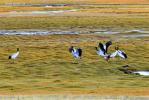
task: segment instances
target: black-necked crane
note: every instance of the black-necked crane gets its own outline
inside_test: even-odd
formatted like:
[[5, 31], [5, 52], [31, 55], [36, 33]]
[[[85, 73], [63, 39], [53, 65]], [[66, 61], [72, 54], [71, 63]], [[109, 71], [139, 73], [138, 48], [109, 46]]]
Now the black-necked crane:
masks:
[[104, 57], [106, 60], [107, 61], [111, 58], [113, 58], [118, 55], [120, 57], [124, 59], [128, 58], [127, 57], [126, 53], [123, 51], [118, 49], [120, 48], [116, 47], [115, 48], [116, 51], [112, 53], [108, 53], [108, 47], [113, 44], [111, 43], [113, 42], [109, 41], [108, 42], [104, 44], [100, 43], [99, 43], [98, 47], [100, 48], [99, 50], [96, 46], [97, 53], [98, 55]]
[[121, 67], [123, 68], [118, 70], [122, 71], [127, 74], [133, 74], [145, 76], [149, 76], [149, 71], [147, 70], [137, 70], [139, 71], [135, 70], [135, 71], [127, 68], [131, 67], [128, 65], [126, 65]]
[[72, 45], [69, 49], [69, 51], [73, 56], [75, 59], [81, 59], [82, 53], [82, 49], [73, 47]]
[[[108, 62], [108, 59], [111, 57], [109, 56], [111, 55], [107, 54], [108, 50], [108, 47], [113, 44], [111, 43], [113, 42], [109, 41], [108, 42], [104, 44], [100, 43], [99, 43], [98, 47], [95, 47], [97, 51], [97, 53], [98, 55], [104, 57]], [[101, 49], [98, 49], [99, 48]], [[112, 53], [112, 55], [113, 55], [113, 54]]]
[[115, 49], [116, 51], [110, 54], [106, 54], [108, 55], [105, 57], [107, 61], [111, 58], [113, 58], [117, 56], [117, 55], [122, 58], [125, 59], [127, 58], [127, 56], [125, 52], [121, 50], [120, 51], [118, 47], [115, 47]]
[[17, 52], [10, 55], [9, 55], [8, 59], [16, 59], [18, 57], [19, 53], [19, 48], [17, 48]]
[[96, 46], [97, 54], [105, 58], [106, 61], [109, 61], [110, 58], [114, 58], [117, 54], [117, 51], [114, 52], [110, 54], [104, 53], [105, 52], [100, 49], [99, 51], [97, 47]]

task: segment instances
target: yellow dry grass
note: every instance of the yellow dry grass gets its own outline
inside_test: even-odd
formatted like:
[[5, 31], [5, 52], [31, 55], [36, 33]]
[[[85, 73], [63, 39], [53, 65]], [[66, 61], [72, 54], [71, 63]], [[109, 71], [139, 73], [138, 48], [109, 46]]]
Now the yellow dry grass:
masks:
[[3, 6], [5, 7], [0, 7], [0, 13], [14, 11], [43, 11], [44, 9], [44, 11], [48, 10], [46, 11], [51, 10], [61, 10], [72, 9], [75, 7], [71, 6], [67, 6], [63, 7], [59, 6], [55, 7], [36, 7], [38, 6], [32, 7], [15, 7], [7, 6]]
[[91, 13], [95, 12], [98, 13], [96, 12], [101, 13], [126, 13], [128, 14], [133, 13], [131, 14], [136, 13], [149, 13], [149, 9], [141, 8], [114, 8], [116, 9], [112, 8], [96, 8], [94, 9], [85, 9], [80, 11], [85, 12], [93, 12]]
[[[148, 77], [146, 77], [135, 75], [128, 75], [123, 73], [118, 70], [122, 65], [129, 64], [134, 68], [141, 70], [145, 70], [148, 69], [148, 55], [149, 43], [148, 38], [143, 38], [125, 39], [114, 36], [108, 36], [89, 34], [81, 34], [79, 35], [37, 35], [25, 36], [5, 35], [1, 35], [0, 38], [1, 43], [0, 46], [1, 47], [0, 52], [1, 57], [0, 60], [1, 61], [0, 66], [0, 94], [8, 95], [17, 94], [23, 95], [42, 94], [74, 94], [79, 95], [83, 94], [104, 95], [124, 95], [147, 96], [149, 91], [148, 86]], [[103, 59], [96, 54], [95, 46], [100, 42], [106, 41], [110, 39], [113, 40], [113, 44], [110, 48], [110, 51], [113, 51], [114, 46], [118, 45], [128, 54], [129, 58], [125, 61], [118, 59], [111, 60], [109, 64]], [[73, 60], [72, 56], [68, 51], [68, 47], [72, 45], [83, 48], [83, 55], [81, 60], [79, 64], [72, 64]], [[18, 59], [13, 63], [7, 58], [10, 53], [14, 52], [17, 47], [21, 49]], [[144, 57], [140, 56], [144, 53]], [[119, 41], [115, 40], [118, 39]]]

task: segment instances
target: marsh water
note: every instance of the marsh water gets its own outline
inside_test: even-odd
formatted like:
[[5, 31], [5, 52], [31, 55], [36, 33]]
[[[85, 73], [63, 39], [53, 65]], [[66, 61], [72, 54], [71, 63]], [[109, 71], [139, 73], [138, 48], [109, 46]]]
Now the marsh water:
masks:
[[19, 29], [21, 30], [0, 30], [0, 35], [44, 35], [59, 34], [94, 34], [109, 35], [116, 35], [118, 34], [123, 36], [121, 37], [127, 37], [125, 38], [130, 37], [130, 38], [137, 37], [148, 37], [149, 35], [149, 31], [147, 30], [134, 29], [132, 30], [117, 30], [101, 29], [71, 29], [65, 30], [67, 29], [61, 30], [63, 29], [56, 29], [46, 30], [42, 29], [44, 30], [38, 29], [21, 29], [23, 30]]

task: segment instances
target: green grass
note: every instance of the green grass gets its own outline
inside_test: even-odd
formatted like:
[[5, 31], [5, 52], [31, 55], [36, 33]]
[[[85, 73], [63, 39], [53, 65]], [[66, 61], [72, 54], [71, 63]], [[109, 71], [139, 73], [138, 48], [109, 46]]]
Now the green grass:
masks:
[[60, 17], [53, 17], [40, 16], [36, 17], [1, 17], [0, 20], [0, 29], [43, 29], [60, 28], [92, 28], [90, 29], [97, 28], [108, 29], [112, 28], [121, 29], [125, 28], [129, 29], [138, 28], [138, 29], [143, 28], [148, 28], [149, 24], [149, 21], [147, 16], [138, 17], [132, 16], [134, 17], [124, 16], [103, 16], [95, 17], [93, 16], [89, 17], [85, 16], [80, 17], [78, 16], [74, 17], [70, 16]]
[[[100, 91], [102, 93], [100, 89], [103, 89], [103, 94], [105, 93], [112, 94], [106, 91], [111, 91], [115, 94], [122, 95], [122, 93], [126, 93], [126, 95], [146, 95], [147, 88], [149, 83], [148, 81], [148, 77], [141, 76], [135, 75], [128, 75], [123, 73], [118, 70], [121, 66], [128, 64], [134, 69], [139, 70], [148, 70], [148, 57], [149, 51], [148, 53], [149, 45], [148, 38], [143, 38], [125, 39], [121, 38], [118, 42], [114, 38], [120, 38], [111, 36], [109, 37], [97, 35], [87, 35], [61, 35], [29, 36], [0, 36], [0, 43], [1, 41], [0, 48], [1, 46], [0, 53], [1, 56], [0, 61], [0, 93], [20, 93], [25, 92], [26, 94], [31, 91], [35, 91], [31, 93], [36, 93], [36, 91], [44, 91], [44, 93], [64, 93], [69, 91], [70, 93], [74, 91], [84, 93], [88, 93], [92, 92], [96, 94], [96, 92]], [[94, 47], [97, 46], [98, 42], [102, 42], [110, 39], [114, 40], [113, 41], [113, 45], [109, 48], [111, 52], [114, 50], [114, 46], [117, 45], [128, 54], [128, 60], [122, 60], [118, 58], [111, 60], [109, 64], [102, 58], [97, 55]], [[74, 45], [83, 49], [83, 56], [79, 64], [72, 64], [73, 58], [68, 51], [69, 45]], [[18, 59], [14, 61], [8, 60], [8, 55], [14, 52], [17, 47], [21, 49]], [[74, 42], [79, 39], [79, 42]], [[116, 93], [115, 88], [117, 91]], [[123, 91], [119, 90], [122, 89]]]

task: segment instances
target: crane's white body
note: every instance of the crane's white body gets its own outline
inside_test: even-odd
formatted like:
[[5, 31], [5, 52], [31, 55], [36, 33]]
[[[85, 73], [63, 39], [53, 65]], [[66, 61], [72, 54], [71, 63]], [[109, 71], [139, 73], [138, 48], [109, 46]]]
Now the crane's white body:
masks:
[[75, 58], [79, 58], [79, 53], [77, 49], [73, 48], [72, 53], [72, 54]]
[[11, 59], [16, 59], [18, 57], [19, 53], [19, 51], [15, 53], [10, 55], [11, 57]]
[[97, 51], [97, 53], [99, 56], [106, 57], [109, 55], [110, 55], [110, 58], [114, 58], [117, 54], [119, 52], [116, 51], [110, 54], [106, 54], [106, 52], [104, 55], [104, 51], [102, 51], [101, 49]]
[[117, 53], [120, 57], [125, 59], [125, 56], [122, 54], [126, 52], [119, 50], [117, 50]]
[[149, 76], [149, 71], [135, 71], [131, 73], [142, 75], [145, 76]]
[[113, 58], [119, 53], [116, 51], [110, 54], [110, 58]]
[[116, 50], [116, 51], [110, 54], [105, 53], [103, 50], [99, 49], [97, 52], [98, 55], [104, 57], [106, 59], [108, 58], [106, 57], [113, 58], [117, 56], [121, 57], [121, 58], [125, 59], [125, 56], [123, 55], [125, 52], [120, 50]]
[[107, 48], [105, 44], [103, 44], [103, 47], [106, 51], [106, 47]]
[[103, 53], [105, 52], [103, 51], [101, 49], [97, 51], [97, 54], [100, 56], [105, 57], [107, 55]]
[[10, 55], [9, 54], [9, 59], [16, 59], [18, 57], [19, 53], [19, 48], [17, 48], [17, 52]]
[[113, 58], [118, 55], [120, 57], [125, 59], [125, 56], [122, 54], [126, 52], [120, 50], [116, 50], [116, 51], [110, 54], [110, 58]]

